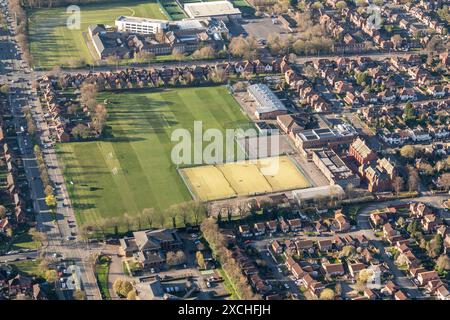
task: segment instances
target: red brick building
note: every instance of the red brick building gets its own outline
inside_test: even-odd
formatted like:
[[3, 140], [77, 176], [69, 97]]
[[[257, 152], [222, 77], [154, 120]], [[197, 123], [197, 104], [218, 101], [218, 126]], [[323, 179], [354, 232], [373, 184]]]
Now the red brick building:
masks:
[[377, 157], [376, 153], [367, 146], [364, 140], [358, 138], [350, 145], [349, 152], [350, 156], [351, 156], [361, 165], [366, 164], [377, 159]]

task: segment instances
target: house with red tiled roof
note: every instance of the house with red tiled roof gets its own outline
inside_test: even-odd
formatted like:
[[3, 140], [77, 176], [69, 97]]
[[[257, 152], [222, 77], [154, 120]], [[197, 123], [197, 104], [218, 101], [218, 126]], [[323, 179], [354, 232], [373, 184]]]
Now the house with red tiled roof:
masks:
[[322, 270], [326, 276], [327, 276], [331, 277], [344, 275], [345, 273], [344, 267], [342, 263], [323, 263], [322, 266]]
[[422, 272], [418, 274], [417, 279], [419, 281], [420, 285], [427, 285], [430, 281], [439, 279], [439, 276], [437, 272], [435, 271], [425, 271], [427, 272]]
[[356, 278], [361, 271], [366, 269], [366, 268], [365, 264], [359, 262], [353, 263], [348, 262], [348, 269], [350, 273], [350, 275], [354, 278]]
[[404, 291], [398, 290], [399, 291], [395, 292], [394, 296], [395, 300], [408, 300], [407, 296], [402, 292]]
[[330, 251], [332, 248], [332, 241], [330, 240], [319, 240], [317, 243], [319, 250], [323, 252], [328, 251]]

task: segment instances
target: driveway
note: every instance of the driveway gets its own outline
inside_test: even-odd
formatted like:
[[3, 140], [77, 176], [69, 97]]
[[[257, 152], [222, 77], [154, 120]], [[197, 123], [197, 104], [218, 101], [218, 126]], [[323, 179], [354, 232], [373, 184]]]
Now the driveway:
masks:
[[113, 285], [116, 279], [125, 279], [129, 281], [133, 281], [133, 278], [128, 276], [124, 274], [123, 269], [122, 262], [122, 258], [117, 256], [118, 255], [111, 255], [111, 260], [108, 277], [108, 287], [110, 294], [112, 300], [117, 300], [121, 298], [115, 293], [113, 289]]

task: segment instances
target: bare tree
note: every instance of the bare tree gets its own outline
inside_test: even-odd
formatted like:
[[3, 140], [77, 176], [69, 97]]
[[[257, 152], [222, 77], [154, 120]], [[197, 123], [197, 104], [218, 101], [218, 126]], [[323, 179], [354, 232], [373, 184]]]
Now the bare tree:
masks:
[[438, 179], [438, 181], [439, 185], [445, 189], [445, 190], [449, 190], [450, 188], [450, 173], [443, 173]]
[[179, 204], [179, 213], [180, 215], [184, 226], [187, 226], [189, 223], [189, 211], [188, 204], [184, 203], [180, 203], [182, 204]]
[[409, 172], [408, 179], [408, 187], [410, 192], [413, 191], [418, 191], [420, 179], [418, 171], [414, 167], [410, 166], [409, 168], [408, 166], [408, 174]]
[[158, 213], [156, 214], [158, 225], [159, 223], [160, 228], [164, 228], [166, 220], [165, 212], [163, 211], [158, 211]]
[[143, 217], [147, 220], [148, 226], [150, 228], [154, 227], [153, 226], [153, 224], [155, 217], [155, 212], [154, 208], [144, 208], [142, 212]]
[[396, 177], [395, 177], [392, 184], [395, 192], [396, 192], [397, 196], [403, 189], [404, 181], [402, 177], [398, 176]]
[[180, 209], [178, 205], [172, 205], [166, 210], [167, 214], [171, 219], [173, 228], [176, 228], [176, 219], [180, 211]]

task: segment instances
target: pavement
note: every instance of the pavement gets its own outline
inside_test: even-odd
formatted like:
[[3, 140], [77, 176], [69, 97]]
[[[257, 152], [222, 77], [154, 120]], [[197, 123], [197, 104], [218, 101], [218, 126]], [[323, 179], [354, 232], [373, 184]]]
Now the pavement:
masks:
[[[0, 82], [9, 84], [10, 88], [9, 103], [14, 119], [14, 124], [18, 133], [18, 142], [25, 169], [34, 210], [36, 214], [37, 230], [47, 234], [47, 245], [40, 251], [49, 256], [58, 253], [66, 259], [73, 260], [80, 271], [82, 287], [85, 291], [87, 299], [101, 300], [101, 295], [94, 275], [92, 257], [101, 249], [90, 246], [80, 239], [68, 240], [73, 231], [78, 234], [75, 217], [58, 163], [54, 149], [42, 149], [45, 163], [47, 164], [50, 179], [57, 187], [55, 191], [58, 203], [55, 215], [51, 213], [45, 202], [44, 187], [40, 177], [36, 158], [33, 151], [31, 138], [26, 131], [27, 126], [23, 113], [23, 108], [27, 106], [31, 107], [32, 114], [40, 137], [41, 147], [48, 138], [48, 129], [42, 117], [43, 113], [38, 101], [36, 92], [32, 89], [31, 84], [36, 75], [31, 72], [29, 67], [21, 57], [21, 52], [14, 38], [14, 34], [11, 19], [8, 23], [9, 32], [0, 38]], [[1, 259], [5, 260], [12, 259], [11, 255]], [[27, 256], [20, 255], [16, 257], [20, 259]], [[69, 221], [73, 221], [70, 228]], [[1, 0], [0, 5], [6, 1]]]

